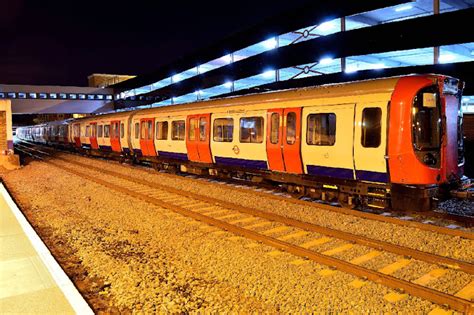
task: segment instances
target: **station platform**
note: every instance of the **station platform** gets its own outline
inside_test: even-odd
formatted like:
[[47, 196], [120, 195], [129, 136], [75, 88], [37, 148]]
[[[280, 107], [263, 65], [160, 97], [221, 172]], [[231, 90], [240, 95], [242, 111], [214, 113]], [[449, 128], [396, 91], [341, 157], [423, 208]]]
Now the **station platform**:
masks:
[[51, 254], [14, 202], [0, 181], [0, 314], [23, 314], [28, 313], [41, 314], [93, 314], [92, 310]]

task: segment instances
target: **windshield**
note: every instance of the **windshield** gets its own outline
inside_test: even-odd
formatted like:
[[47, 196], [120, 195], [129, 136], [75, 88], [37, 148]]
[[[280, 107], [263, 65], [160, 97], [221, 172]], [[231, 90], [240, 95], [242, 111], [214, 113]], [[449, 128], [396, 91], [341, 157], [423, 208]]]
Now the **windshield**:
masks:
[[437, 93], [436, 87], [431, 87], [426, 89], [421, 90], [414, 99], [413, 108], [412, 126], [413, 128], [413, 139], [415, 148], [421, 151], [432, 150], [436, 150], [440, 148], [441, 136], [440, 138], [441, 128], [441, 122], [439, 100], [439, 94], [437, 94], [436, 107], [430, 107], [425, 105], [423, 99], [423, 93]]

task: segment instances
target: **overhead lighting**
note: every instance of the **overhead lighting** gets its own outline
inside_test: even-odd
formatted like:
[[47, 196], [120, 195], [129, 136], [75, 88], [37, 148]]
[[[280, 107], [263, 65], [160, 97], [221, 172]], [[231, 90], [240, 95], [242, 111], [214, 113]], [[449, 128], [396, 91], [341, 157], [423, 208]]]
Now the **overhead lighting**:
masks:
[[180, 81], [181, 79], [180, 75], [178, 74], [174, 75], [172, 77], [172, 82], [175, 83]]
[[400, 12], [410, 10], [414, 7], [411, 5], [403, 5], [405, 6], [401, 6], [396, 8], [395, 9], [396, 12]]
[[323, 65], [327, 65], [332, 63], [334, 60], [331, 58], [324, 58], [320, 60], [319, 63], [319, 64]]
[[376, 63], [378, 64], [373, 64], [371, 67], [371, 69], [382, 69], [386, 67], [385, 64], [381, 63]]
[[322, 31], [328, 31], [334, 29], [336, 26], [334, 22], [332, 21], [328, 21], [330, 22], [325, 22], [319, 25], [317, 28]]
[[358, 67], [354, 65], [350, 65], [346, 68], [345, 73], [354, 73], [358, 71]]
[[438, 61], [441, 63], [447, 63], [452, 61], [456, 59], [456, 56], [452, 54], [445, 54], [441, 55], [438, 59]]
[[231, 81], [227, 81], [229, 82], [224, 83], [224, 87], [227, 88], [231, 88], [233, 84]]
[[263, 42], [262, 43], [265, 48], [269, 50], [273, 49], [277, 47], [278, 43], [276, 39], [277, 38], [271, 38]]
[[224, 62], [228, 64], [232, 62], [232, 56], [233, 55], [229, 54], [224, 56], [221, 58], [225, 61]]
[[466, 103], [470, 101], [470, 98], [468, 97], [463, 97], [462, 100], [465, 104]]
[[262, 74], [264, 78], [274, 78], [275, 76], [275, 70], [268, 70], [262, 73]]

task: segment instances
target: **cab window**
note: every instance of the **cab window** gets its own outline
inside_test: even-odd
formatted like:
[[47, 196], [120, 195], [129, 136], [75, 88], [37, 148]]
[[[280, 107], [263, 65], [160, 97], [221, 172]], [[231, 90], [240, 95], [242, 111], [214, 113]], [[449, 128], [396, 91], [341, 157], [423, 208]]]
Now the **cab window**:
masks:
[[218, 142], [232, 142], [233, 140], [233, 125], [234, 123], [232, 118], [219, 118], [214, 120], [213, 127], [213, 141]]
[[183, 120], [179, 120], [181, 121], [173, 121], [172, 124], [172, 132], [171, 139], [180, 141], [185, 140], [185, 121]]
[[362, 115], [362, 123], [361, 142], [362, 146], [368, 148], [376, 148], [380, 146], [381, 140], [381, 122], [382, 112], [380, 108], [364, 108]]
[[240, 119], [240, 143], [263, 143], [263, 117], [246, 117]]
[[334, 146], [336, 139], [336, 115], [333, 113], [323, 113], [319, 114], [310, 114], [307, 119], [306, 141], [308, 145], [329, 146]]

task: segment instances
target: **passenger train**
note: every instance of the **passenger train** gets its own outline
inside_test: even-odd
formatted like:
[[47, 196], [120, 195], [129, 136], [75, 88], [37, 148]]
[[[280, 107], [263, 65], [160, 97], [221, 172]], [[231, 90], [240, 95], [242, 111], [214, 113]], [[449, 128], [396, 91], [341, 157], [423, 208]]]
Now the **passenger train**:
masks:
[[397, 210], [427, 210], [433, 208], [437, 199], [450, 189], [462, 183], [464, 159], [463, 152], [462, 115], [460, 105], [463, 83], [452, 77], [429, 74], [397, 77], [269, 92], [258, 94], [201, 101], [193, 103], [106, 114], [33, 126], [17, 128], [17, 138], [55, 146], [66, 147], [94, 155], [151, 163], [155, 168], [222, 177], [236, 177], [259, 181], [264, 180], [282, 185], [292, 192], [328, 201], [338, 201], [347, 208], [359, 205], [375, 208], [391, 208]]

